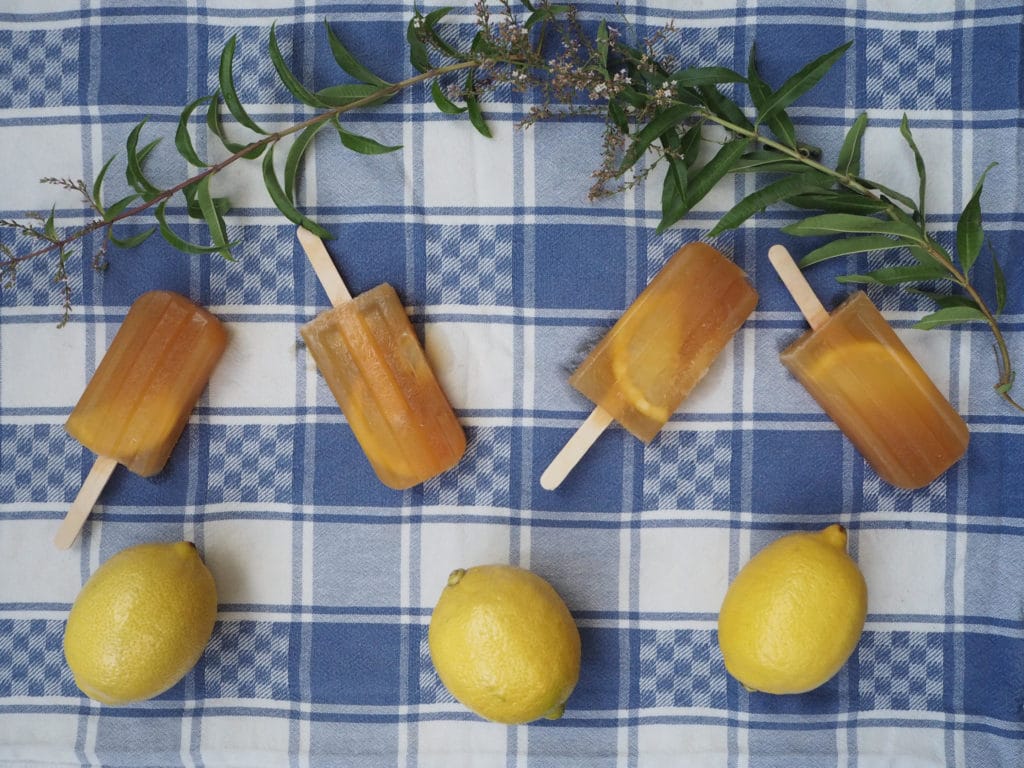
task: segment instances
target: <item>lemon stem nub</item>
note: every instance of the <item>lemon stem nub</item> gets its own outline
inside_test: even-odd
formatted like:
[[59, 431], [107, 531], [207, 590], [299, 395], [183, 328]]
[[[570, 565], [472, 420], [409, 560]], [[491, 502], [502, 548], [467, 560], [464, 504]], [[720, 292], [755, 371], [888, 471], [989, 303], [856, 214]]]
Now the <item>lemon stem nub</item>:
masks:
[[467, 570], [459, 568], [452, 571], [448, 578], [447, 585], [453, 587], [457, 585], [461, 580], [465, 574]]
[[847, 532], [845, 527], [837, 523], [829, 526], [820, 532], [825, 541], [832, 546], [845, 551], [847, 546]]
[[566, 703], [562, 702], [544, 714], [544, 718], [554, 720], [561, 718], [564, 713]]

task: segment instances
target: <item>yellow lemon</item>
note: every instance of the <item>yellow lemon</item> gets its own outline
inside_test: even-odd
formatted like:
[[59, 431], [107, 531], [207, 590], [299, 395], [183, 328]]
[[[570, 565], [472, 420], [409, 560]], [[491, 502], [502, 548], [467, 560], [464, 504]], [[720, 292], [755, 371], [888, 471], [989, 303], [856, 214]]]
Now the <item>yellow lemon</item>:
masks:
[[836, 674], [854, 650], [862, 632], [867, 610], [867, 588], [860, 570], [846, 552], [846, 530], [836, 523], [818, 532], [789, 534], [766, 546], [742, 568], [727, 591], [718, 620], [719, 643], [727, 670], [749, 689], [776, 694], [800, 693], [816, 688]]
[[431, 658], [442, 682], [463, 705], [488, 720], [510, 724], [529, 722], [541, 717], [557, 718], [563, 713], [565, 703], [578, 681], [581, 653], [579, 633], [566, 605], [548, 582], [528, 570], [506, 565], [489, 565], [453, 571], [432, 614], [428, 637]]
[[673, 308], [669, 297], [650, 296], [643, 305], [644, 311], [634, 316], [631, 325], [612, 336], [610, 353], [612, 374], [623, 396], [637, 412], [658, 423], [666, 422], [672, 413], [665, 403], [673, 399], [673, 393], [678, 384], [671, 372], [679, 368], [679, 353], [684, 341], [684, 329], [680, 323], [666, 322], [666, 318], [673, 318]]
[[214, 579], [191, 542], [141, 544], [123, 550], [106, 561], [85, 584], [71, 609], [64, 636], [64, 654], [79, 688], [89, 697], [106, 704], [122, 704], [151, 698], [171, 688], [197, 663], [212, 633], [218, 606]]

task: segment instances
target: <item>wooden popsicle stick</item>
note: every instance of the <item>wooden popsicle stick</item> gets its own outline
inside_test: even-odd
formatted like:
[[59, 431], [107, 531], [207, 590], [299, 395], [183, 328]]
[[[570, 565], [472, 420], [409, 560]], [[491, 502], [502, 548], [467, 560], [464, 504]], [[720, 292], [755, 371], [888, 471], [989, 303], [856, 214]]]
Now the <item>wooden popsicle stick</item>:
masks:
[[297, 237], [333, 306], [337, 306], [341, 304], [352, 300], [352, 296], [340, 275], [321, 239], [317, 236], [300, 225], [297, 229]]
[[600, 406], [596, 406], [589, 415], [550, 463], [541, 476], [540, 485], [546, 490], [555, 490], [613, 420], [612, 415]]
[[815, 294], [799, 267], [785, 247], [777, 244], [770, 247], [768, 255], [770, 261], [800, 310], [812, 329], [817, 329], [827, 321], [829, 314]]
[[102, 491], [118, 463], [116, 459], [98, 455], [90, 470], [54, 538], [54, 543], [57, 548], [66, 550], [73, 544]]

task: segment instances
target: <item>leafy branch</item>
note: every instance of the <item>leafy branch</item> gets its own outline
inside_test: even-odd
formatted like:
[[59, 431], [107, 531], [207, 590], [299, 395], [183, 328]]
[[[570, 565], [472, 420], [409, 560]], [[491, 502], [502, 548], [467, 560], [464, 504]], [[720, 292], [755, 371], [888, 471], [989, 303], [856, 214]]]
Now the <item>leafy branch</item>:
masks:
[[[643, 173], [661, 161], [667, 165], [663, 186], [661, 231], [680, 220], [728, 173], [752, 172], [770, 174], [776, 178], [736, 203], [708, 233], [713, 236], [738, 226], [770, 205], [783, 202], [802, 209], [823, 211], [782, 228], [788, 235], [836, 238], [810, 251], [800, 262], [803, 268], [845, 255], [903, 250], [910, 257], [864, 274], [849, 274], [837, 278], [842, 282], [898, 286], [931, 299], [937, 307], [914, 325], [921, 330], [973, 322], [985, 323], [993, 336], [998, 374], [994, 389], [1012, 408], [1024, 409], [1010, 394], [1016, 376], [1008, 347], [998, 321], [1007, 301], [1006, 280], [997, 258], [992, 254], [994, 295], [989, 303], [971, 280], [985, 239], [980, 204], [984, 180], [992, 165], [983, 172], [957, 223], [955, 257], [929, 231], [925, 211], [927, 180], [926, 167], [905, 114], [899, 130], [914, 157], [919, 179], [917, 200], [861, 175], [862, 143], [869, 119], [862, 113], [848, 130], [834, 168], [824, 164], [815, 149], [799, 144], [786, 108], [820, 81], [851, 44], [847, 43], [807, 64], [774, 91], [759, 75], [752, 49], [746, 78], [727, 70], [686, 69], [673, 72], [636, 48], [617, 46], [629, 85], [609, 103], [609, 113], [640, 104], [648, 109], [648, 118], [631, 136], [617, 168], [614, 153], [607, 155], [601, 182], [620, 177], [650, 149], [656, 157]], [[688, 138], [711, 123], [726, 131], [727, 137], [711, 160], [698, 167], [693, 152], [682, 148], [702, 141], [705, 137]], [[745, 82], [757, 114], [753, 120], [718, 90], [717, 84]], [[938, 284], [949, 287], [949, 293], [921, 288]]]
[[[979, 203], [987, 168], [958, 220], [955, 257], [930, 234], [925, 207], [927, 177], [925, 164], [905, 116], [899, 129], [913, 156], [920, 180], [916, 199], [861, 176], [862, 145], [869, 118], [862, 113], [849, 128], [833, 166], [825, 163], [820, 149], [800, 142], [787, 108], [822, 80], [851, 44], [847, 43], [811, 61], [774, 89], [760, 76], [752, 48], [745, 75], [721, 66], [682, 66], [661, 51], [675, 31], [671, 24], [640, 40], [604, 20], [591, 35], [579, 23], [574, 6], [520, 0], [527, 17], [521, 20], [508, 0], [502, 0], [495, 16], [482, 0], [475, 4], [477, 30], [467, 48], [452, 44], [441, 24], [451, 7], [413, 14], [406, 31], [410, 62], [419, 74], [391, 84], [357, 60], [325, 22], [334, 61], [353, 80], [312, 92], [288, 69], [272, 26], [267, 51], [281, 82], [297, 101], [317, 111], [313, 116], [279, 131], [268, 131], [249, 115], [235, 88], [233, 67], [236, 39], [229, 40], [220, 57], [217, 91], [187, 105], [180, 116], [175, 134], [175, 149], [199, 172], [168, 188], [160, 188], [145, 175], [145, 163], [158, 141], [140, 145], [145, 120], [132, 130], [126, 143], [126, 179], [134, 193], [105, 206], [101, 186], [114, 158], [106, 162], [92, 185], [65, 179], [43, 179], [77, 192], [97, 216], [89, 223], [62, 236], [56, 229], [53, 211], [28, 223], [0, 221], [39, 244], [20, 257], [0, 243], [0, 267], [10, 284], [20, 263], [56, 252], [55, 280], [62, 286], [65, 319], [71, 303], [67, 266], [73, 243], [95, 232], [103, 232], [94, 266], [103, 266], [108, 246], [133, 248], [157, 232], [174, 247], [189, 254], [218, 253], [230, 259], [236, 243], [229, 240], [224, 218], [230, 210], [230, 200], [212, 195], [211, 179], [234, 162], [262, 158], [263, 183], [283, 216], [326, 238], [332, 236], [298, 209], [295, 193], [304, 155], [320, 131], [330, 125], [344, 147], [363, 154], [380, 154], [400, 149], [348, 131], [339, 119], [351, 110], [382, 104], [407, 88], [428, 83], [433, 104], [445, 114], [464, 115], [483, 136], [491, 136], [482, 107], [483, 96], [502, 88], [529, 95], [531, 107], [521, 126], [587, 114], [604, 121], [602, 161], [589, 194], [593, 198], [616, 193], [642, 182], [659, 165], [664, 165], [659, 233], [681, 220], [729, 173], [754, 173], [771, 179], [729, 209], [709, 233], [713, 236], [739, 226], [769, 206], [782, 203], [815, 213], [783, 228], [787, 234], [828, 238], [802, 258], [805, 267], [843, 256], [899, 252], [891, 264], [866, 273], [841, 276], [840, 281], [900, 287], [931, 299], [937, 307], [915, 326], [924, 329], [973, 322], [985, 323], [993, 336], [998, 372], [995, 390], [1011, 407], [1024, 410], [1010, 395], [1016, 373], [998, 319], [1007, 301], [1006, 280], [993, 252], [994, 296], [987, 300], [972, 281], [985, 239]], [[165, 208], [180, 193], [189, 216], [207, 223], [210, 244], [189, 243], [169, 226]], [[211, 164], [197, 153], [189, 129], [194, 113], [204, 108], [206, 128], [229, 155]], [[117, 238], [114, 225], [152, 210], [156, 225], [131, 238]], [[222, 122], [221, 105], [239, 125], [257, 135], [246, 143], [230, 140]], [[280, 179], [274, 167], [274, 149], [287, 136], [294, 136]], [[723, 90], [745, 85], [754, 108], [752, 116]], [[700, 161], [703, 146], [716, 147], [709, 161]]]

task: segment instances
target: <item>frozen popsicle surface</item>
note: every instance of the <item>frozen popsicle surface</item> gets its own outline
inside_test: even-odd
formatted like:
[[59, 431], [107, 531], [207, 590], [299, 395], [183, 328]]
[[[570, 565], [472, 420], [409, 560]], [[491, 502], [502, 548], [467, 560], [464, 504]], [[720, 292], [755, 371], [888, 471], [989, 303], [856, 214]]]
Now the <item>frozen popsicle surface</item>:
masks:
[[677, 251], [572, 375], [569, 383], [641, 440], [650, 441], [695, 386], [752, 311], [758, 298], [742, 270], [713, 248], [703, 243], [690, 243]]
[[908, 489], [924, 487], [944, 472], [965, 453], [969, 439], [968, 428], [864, 292], [857, 292], [832, 313], [821, 326], [804, 334], [781, 354], [782, 363], [798, 379], [883, 479], [898, 487]]
[[219, 320], [181, 295], [167, 291], [152, 291], [142, 295], [134, 302], [66, 424], [67, 431], [82, 444], [100, 456], [116, 460], [141, 476], [151, 476], [163, 468], [215, 366], [226, 347], [227, 334]]
[[436, 379], [396, 292], [389, 284], [382, 284], [321, 314], [300, 330], [307, 347], [346, 417], [353, 432], [382, 483], [400, 490], [416, 485], [454, 466], [465, 452], [466, 442], [464, 432]]

